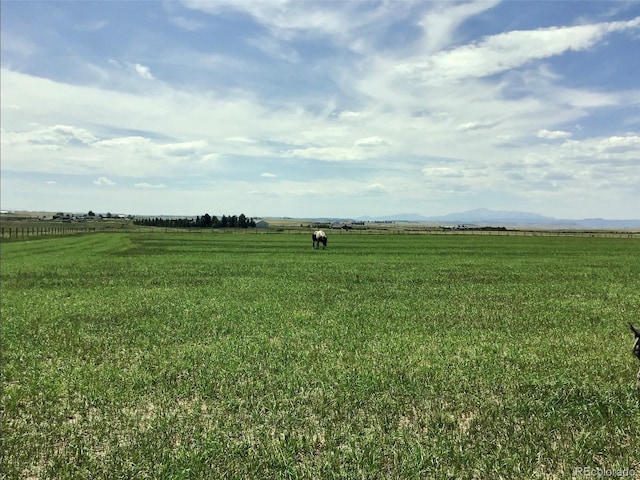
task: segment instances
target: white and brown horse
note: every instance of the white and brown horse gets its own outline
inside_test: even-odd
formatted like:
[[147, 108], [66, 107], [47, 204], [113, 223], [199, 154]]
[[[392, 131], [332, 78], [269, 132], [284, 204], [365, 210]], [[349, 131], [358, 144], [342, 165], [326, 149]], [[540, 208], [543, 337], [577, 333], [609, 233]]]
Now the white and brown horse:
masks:
[[312, 233], [312, 244], [313, 248], [319, 248], [322, 243], [323, 249], [326, 248], [327, 242], [327, 237], [325, 233], [321, 230], [318, 230]]

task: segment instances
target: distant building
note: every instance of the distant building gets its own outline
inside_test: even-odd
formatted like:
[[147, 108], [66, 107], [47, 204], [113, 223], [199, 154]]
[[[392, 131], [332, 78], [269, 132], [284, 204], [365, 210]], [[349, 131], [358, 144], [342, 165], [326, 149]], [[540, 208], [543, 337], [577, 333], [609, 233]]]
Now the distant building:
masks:
[[262, 228], [264, 229], [269, 228], [269, 223], [263, 220], [259, 220], [261, 221], [256, 222], [256, 228]]
[[330, 225], [332, 229], [341, 229], [348, 230], [353, 228], [351, 223], [349, 222], [334, 222]]

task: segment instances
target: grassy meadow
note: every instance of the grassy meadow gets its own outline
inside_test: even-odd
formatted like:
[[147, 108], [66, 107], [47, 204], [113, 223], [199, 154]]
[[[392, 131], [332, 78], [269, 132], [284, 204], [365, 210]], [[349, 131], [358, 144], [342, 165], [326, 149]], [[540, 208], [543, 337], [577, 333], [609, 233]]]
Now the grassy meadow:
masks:
[[631, 354], [633, 339], [626, 322], [640, 323], [640, 245], [636, 239], [457, 235], [330, 235], [327, 250], [313, 250], [308, 234], [188, 234], [124, 232], [91, 234], [8, 242], [1, 244], [2, 438], [1, 479], [149, 478], [364, 479], [485, 479], [580, 478], [580, 468], [640, 472], [640, 397], [634, 385], [639, 363]]

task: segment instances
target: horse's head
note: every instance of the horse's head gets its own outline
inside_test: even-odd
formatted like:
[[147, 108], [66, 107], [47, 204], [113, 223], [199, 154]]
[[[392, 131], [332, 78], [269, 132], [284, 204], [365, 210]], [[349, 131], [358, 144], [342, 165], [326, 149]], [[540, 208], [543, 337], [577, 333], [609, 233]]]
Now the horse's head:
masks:
[[639, 359], [640, 359], [640, 330], [636, 329], [630, 322], [629, 325], [634, 334], [635, 334], [636, 340], [633, 350], [634, 355]]
[[316, 233], [316, 236], [317, 240], [323, 244], [323, 247], [326, 247], [327, 243], [327, 237], [324, 231], [320, 230], [319, 229]]

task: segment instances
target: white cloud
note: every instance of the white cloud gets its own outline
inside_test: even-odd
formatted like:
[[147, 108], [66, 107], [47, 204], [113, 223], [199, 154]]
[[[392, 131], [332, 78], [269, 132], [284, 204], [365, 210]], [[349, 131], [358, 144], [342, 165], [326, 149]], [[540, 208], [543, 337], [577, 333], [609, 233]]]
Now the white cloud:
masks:
[[519, 67], [533, 60], [547, 58], [559, 55], [571, 50], [584, 50], [592, 46], [609, 33], [638, 28], [640, 24], [640, 16], [630, 21], [605, 23], [564, 27], [556, 27], [533, 30], [512, 31], [486, 37], [482, 41], [435, 53], [424, 58], [417, 56], [410, 61], [397, 64], [394, 69], [395, 75], [424, 84], [438, 84], [469, 78], [479, 78], [499, 73]]
[[544, 129], [537, 131], [537, 135], [539, 138], [550, 139], [565, 139], [571, 136], [571, 132], [561, 131], [551, 131]]
[[458, 169], [450, 167], [422, 167], [422, 173], [427, 177], [434, 178], [462, 178], [464, 175], [461, 169]]
[[[540, 84], [540, 89], [546, 89], [548, 98], [557, 103], [579, 109], [589, 109], [622, 105], [636, 105], [640, 104], [640, 90], [606, 91], [599, 90], [599, 91], [584, 89], [562, 87], [561, 85], [553, 85], [554, 88], [550, 89], [548, 84]], [[542, 96], [544, 92], [537, 88], [533, 91], [538, 95]]]
[[337, 116], [339, 120], [347, 122], [353, 122], [365, 120], [367, 116], [364, 112], [348, 111], [341, 111]]
[[374, 194], [378, 194], [385, 193], [389, 190], [383, 185], [379, 183], [375, 183], [375, 184], [368, 185], [364, 188], [366, 193]]
[[463, 131], [472, 131], [489, 129], [497, 125], [497, 122], [493, 121], [470, 121], [472, 122], [467, 122], [458, 126], [458, 130]]
[[207, 142], [203, 140], [198, 141], [184, 142], [176, 143], [164, 144], [159, 147], [162, 153], [166, 155], [180, 157], [194, 155], [198, 153], [207, 148]]
[[211, 162], [215, 162], [219, 160], [221, 156], [215, 153], [210, 153], [202, 156], [199, 162], [201, 164], [205, 164]]
[[632, 134], [629, 134], [624, 136], [615, 136], [604, 139], [600, 143], [600, 147], [605, 150], [610, 150], [614, 149], [634, 152], [638, 155], [640, 155], [640, 136]]
[[276, 175], [271, 173], [265, 172], [260, 174], [260, 177], [267, 178], [275, 178], [278, 176]]
[[612, 163], [618, 165], [627, 165], [634, 168], [636, 174], [640, 174], [640, 135], [632, 134], [627, 135], [598, 138], [584, 139], [579, 141], [569, 140], [564, 143], [561, 147], [562, 155], [565, 157], [573, 158], [581, 162]]
[[162, 184], [151, 184], [146, 182], [142, 182], [140, 183], [136, 183], [133, 185], [137, 188], [144, 189], [162, 189], [166, 188], [166, 185]]
[[34, 125], [35, 129], [31, 130], [16, 132], [3, 132], [3, 142], [8, 144], [49, 146], [57, 147], [74, 143], [79, 144], [89, 145], [93, 143], [97, 140], [95, 136], [85, 129], [66, 125], [43, 126], [39, 125]]
[[448, 46], [452, 41], [452, 37], [457, 28], [467, 19], [491, 8], [497, 4], [500, 0], [493, 0], [491, 1], [476, 1], [459, 4], [443, 2], [434, 2], [434, 8], [424, 14], [418, 24], [424, 29], [424, 39], [423, 41], [425, 53], [434, 53]]
[[388, 141], [378, 136], [373, 136], [375, 137], [370, 137], [358, 139], [355, 143], [355, 147], [375, 147], [387, 145], [390, 143]]
[[115, 185], [115, 182], [106, 177], [101, 177], [93, 181], [94, 184], [100, 186], [111, 186]]
[[149, 67], [139, 64], [135, 64], [133, 67], [135, 71], [139, 76], [143, 78], [152, 80], [154, 78], [150, 71]]
[[272, 33], [284, 38], [296, 31], [305, 30], [319, 30], [327, 32], [343, 31], [349, 26], [344, 24], [343, 18], [340, 14], [336, 5], [332, 5], [333, 8], [325, 9], [318, 3], [306, 2], [302, 4], [288, 0], [265, 1], [257, 0], [250, 3], [229, 1], [183, 0], [184, 6], [212, 14], [218, 14], [231, 10], [237, 10], [242, 11], [250, 15], [257, 21], [271, 29]]
[[247, 144], [254, 144], [258, 143], [256, 139], [246, 137], [242, 136], [236, 136], [232, 137], [228, 137], [224, 140], [232, 143]]
[[[230, 11], [239, 11], [249, 15], [266, 29], [273, 40], [290, 42], [297, 37], [308, 38], [319, 37], [328, 42], [361, 54], [371, 53], [375, 51], [374, 45], [376, 33], [384, 30], [400, 18], [405, 18], [412, 14], [412, 9], [399, 8], [391, 2], [380, 2], [373, 8], [360, 2], [320, 2], [288, 0], [240, 2], [229, 0], [222, 0], [214, 2], [207, 0], [181, 0], [186, 7], [214, 15], [218, 15]], [[274, 43], [267, 43], [266, 50], [290, 60], [298, 58], [298, 54], [282, 45], [278, 46]], [[252, 43], [257, 46], [255, 38]]]
[[150, 73], [150, 68], [139, 63], [121, 62], [117, 60], [113, 59], [108, 59], [108, 63], [117, 69], [132, 73], [139, 77], [148, 80], [152, 80], [156, 78]]
[[340, 161], [357, 160], [363, 158], [362, 154], [360, 154], [353, 148], [349, 147], [327, 146], [322, 146], [320, 147], [315, 147], [297, 148], [291, 149], [283, 153], [283, 157], [288, 157], [312, 159], [327, 161]]

